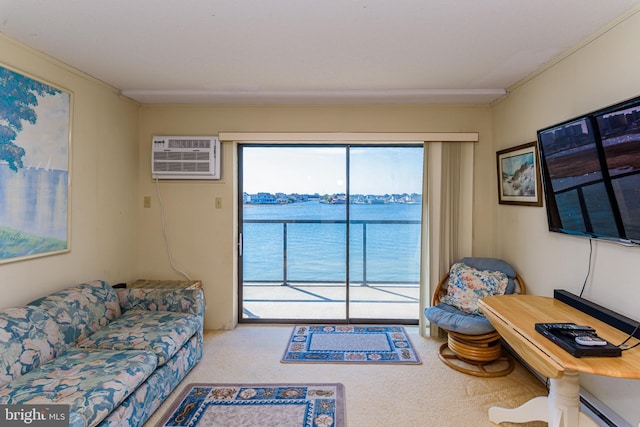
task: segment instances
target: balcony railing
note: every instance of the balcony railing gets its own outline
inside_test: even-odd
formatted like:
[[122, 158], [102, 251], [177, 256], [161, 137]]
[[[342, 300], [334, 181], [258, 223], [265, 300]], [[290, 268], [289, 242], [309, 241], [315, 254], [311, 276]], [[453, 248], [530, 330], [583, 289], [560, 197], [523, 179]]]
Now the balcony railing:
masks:
[[[282, 228], [281, 235], [282, 274], [280, 278], [274, 279], [265, 279], [245, 277], [244, 282], [249, 281], [253, 283], [276, 283], [280, 282], [284, 285], [288, 285], [292, 282], [299, 283], [343, 283], [360, 284], [364, 286], [384, 283], [419, 285], [419, 280], [408, 277], [399, 280], [395, 278], [391, 280], [377, 280], [369, 274], [368, 268], [370, 243], [368, 237], [368, 226], [375, 225], [393, 226], [404, 225], [421, 225], [421, 220], [318, 220], [296, 219], [244, 219], [244, 224], [281, 224]], [[289, 227], [293, 224], [312, 224], [343, 225], [351, 227], [360, 226], [362, 239], [361, 244], [361, 279], [357, 280], [350, 279], [355, 275], [350, 273], [347, 280], [315, 280], [291, 278], [289, 272]], [[345, 253], [345, 266], [350, 264], [351, 250]], [[403, 242], [397, 241], [395, 250], [401, 246]], [[348, 234], [353, 234], [355, 230], [351, 229]], [[418, 271], [419, 267], [416, 265], [414, 270]], [[251, 259], [243, 261], [251, 263]], [[345, 242], [347, 237], [345, 231]]]

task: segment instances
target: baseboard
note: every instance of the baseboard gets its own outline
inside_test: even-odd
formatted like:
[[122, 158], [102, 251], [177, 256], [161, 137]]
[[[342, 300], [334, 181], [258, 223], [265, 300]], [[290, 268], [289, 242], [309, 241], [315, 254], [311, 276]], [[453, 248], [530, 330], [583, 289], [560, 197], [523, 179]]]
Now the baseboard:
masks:
[[585, 389], [581, 387], [580, 389], [581, 411], [586, 413], [603, 427], [634, 427], [623, 419], [610, 408]]

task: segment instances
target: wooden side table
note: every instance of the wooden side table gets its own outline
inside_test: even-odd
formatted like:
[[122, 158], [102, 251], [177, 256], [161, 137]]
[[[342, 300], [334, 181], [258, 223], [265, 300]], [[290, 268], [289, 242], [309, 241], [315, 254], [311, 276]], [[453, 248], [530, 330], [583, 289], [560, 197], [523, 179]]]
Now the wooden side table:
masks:
[[536, 331], [534, 323], [555, 323], [570, 322], [594, 327], [599, 336], [614, 344], [623, 342], [629, 335], [609, 325], [554, 298], [529, 295], [504, 295], [482, 298], [478, 305], [505, 341], [529, 364], [536, 370], [550, 379], [549, 396], [535, 398], [514, 409], [492, 407], [489, 411], [489, 418], [493, 423], [510, 422], [546, 421], [553, 427], [597, 427], [596, 423], [585, 414], [579, 411], [579, 376], [581, 372], [620, 378], [640, 379], [640, 352], [636, 349], [624, 352], [621, 357], [588, 357], [576, 358]]

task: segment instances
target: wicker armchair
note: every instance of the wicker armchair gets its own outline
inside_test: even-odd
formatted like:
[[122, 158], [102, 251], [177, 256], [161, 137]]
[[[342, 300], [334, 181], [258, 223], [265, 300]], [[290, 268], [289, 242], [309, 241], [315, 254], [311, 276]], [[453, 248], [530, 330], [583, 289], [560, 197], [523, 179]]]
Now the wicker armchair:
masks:
[[[503, 352], [500, 337], [488, 320], [481, 314], [472, 314], [461, 311], [443, 301], [448, 293], [450, 272], [443, 277], [437, 286], [432, 299], [432, 306], [425, 310], [425, 314], [431, 323], [435, 324], [447, 333], [447, 342], [442, 345], [439, 350], [439, 357], [446, 364], [454, 369], [467, 374], [483, 377], [495, 377], [507, 375], [514, 369], [514, 361]], [[461, 263], [474, 269], [482, 271], [497, 271], [505, 273], [510, 280], [510, 284], [504, 293], [525, 293], [525, 285], [522, 279], [509, 264], [501, 260], [490, 258], [464, 258]]]

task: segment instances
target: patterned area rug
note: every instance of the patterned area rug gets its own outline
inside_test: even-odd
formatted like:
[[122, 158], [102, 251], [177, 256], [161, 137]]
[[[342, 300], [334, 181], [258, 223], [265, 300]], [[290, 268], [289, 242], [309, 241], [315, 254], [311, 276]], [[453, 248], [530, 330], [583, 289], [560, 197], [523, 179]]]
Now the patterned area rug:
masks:
[[253, 427], [257, 426], [270, 427], [345, 427], [345, 418], [344, 388], [341, 384], [203, 384], [189, 383], [156, 427], [183, 426], [198, 427]]
[[421, 360], [415, 351], [410, 340], [402, 326], [356, 325], [297, 325], [294, 329], [282, 360], [283, 363], [295, 362], [350, 363], [388, 363], [421, 364]]

